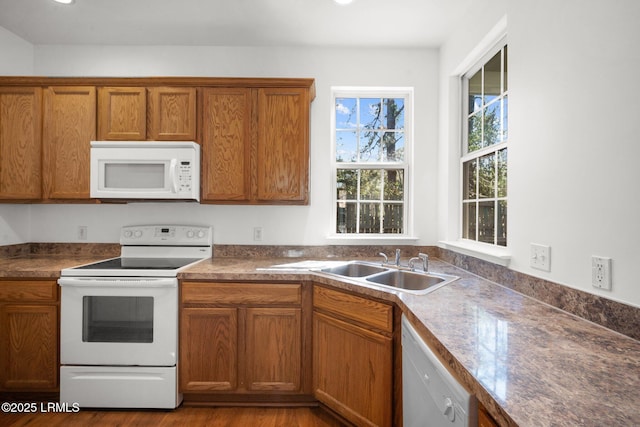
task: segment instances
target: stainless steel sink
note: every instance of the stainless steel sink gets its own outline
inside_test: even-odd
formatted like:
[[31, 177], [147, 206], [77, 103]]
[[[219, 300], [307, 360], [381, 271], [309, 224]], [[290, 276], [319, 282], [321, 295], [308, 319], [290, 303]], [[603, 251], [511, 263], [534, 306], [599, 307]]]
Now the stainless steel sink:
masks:
[[383, 267], [362, 262], [351, 262], [343, 265], [321, 269], [322, 272], [348, 277], [363, 277], [372, 275], [378, 273], [389, 271], [389, 269]]
[[403, 270], [396, 268], [389, 268], [376, 264], [360, 261], [353, 261], [348, 263], [332, 267], [323, 268], [319, 272], [345, 277], [349, 277], [368, 285], [378, 285], [398, 290], [404, 292], [416, 294], [425, 294], [433, 291], [459, 278], [458, 277], [444, 274]]
[[442, 283], [448, 279], [431, 274], [417, 273], [401, 270], [394, 270], [372, 276], [366, 278], [367, 281], [400, 289], [415, 291], [421, 291]]

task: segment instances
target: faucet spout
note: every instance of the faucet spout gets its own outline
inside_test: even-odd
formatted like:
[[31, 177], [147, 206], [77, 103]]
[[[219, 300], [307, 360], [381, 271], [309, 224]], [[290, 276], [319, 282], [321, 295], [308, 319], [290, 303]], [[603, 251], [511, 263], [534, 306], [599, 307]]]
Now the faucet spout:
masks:
[[400, 249], [396, 249], [395, 254], [395, 264], [396, 266], [400, 266], [400, 257], [401, 251]]

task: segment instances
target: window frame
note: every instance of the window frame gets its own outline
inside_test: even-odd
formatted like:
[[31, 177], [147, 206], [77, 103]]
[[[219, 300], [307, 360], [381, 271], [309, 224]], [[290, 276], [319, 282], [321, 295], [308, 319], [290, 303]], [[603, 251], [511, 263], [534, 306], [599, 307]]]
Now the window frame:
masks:
[[[469, 141], [469, 119], [471, 115], [469, 108], [469, 80], [486, 65], [495, 55], [508, 48], [506, 35], [497, 40], [487, 51], [464, 72], [460, 74], [461, 92], [461, 130], [459, 168], [460, 196], [458, 200], [459, 206], [459, 241], [467, 245], [479, 245], [489, 249], [501, 250], [509, 247], [508, 228], [505, 224], [506, 241], [504, 245], [498, 243], [498, 217], [497, 204], [501, 201], [507, 202], [507, 222], [508, 220], [508, 171], [506, 181], [506, 196], [498, 196], [498, 180], [497, 176], [499, 152], [506, 149], [508, 160], [509, 128], [507, 124], [507, 135], [505, 139], [497, 143], [480, 148], [471, 152], [468, 151]], [[476, 198], [465, 199], [465, 163], [475, 159], [479, 162], [482, 157], [495, 154], [495, 172], [494, 193], [492, 197], [481, 198], [477, 193], [479, 184], [479, 178], [476, 184]], [[468, 200], [475, 200], [476, 207], [483, 201], [495, 203], [494, 218], [494, 234], [493, 243], [481, 241], [479, 237], [479, 209], [475, 209], [475, 239], [465, 238], [465, 227], [466, 229], [464, 210]], [[508, 104], [509, 92], [507, 83], [508, 79], [508, 52], [507, 56], [507, 71], [505, 77], [504, 70], [504, 55], [501, 55], [501, 77], [499, 103], [507, 99], [507, 122], [508, 124]], [[483, 109], [489, 104], [483, 104]], [[501, 126], [501, 132], [505, 131]], [[481, 86], [484, 87], [484, 80]]]
[[[330, 127], [331, 131], [330, 158], [331, 199], [330, 228], [329, 238], [368, 240], [372, 239], [395, 240], [409, 238], [413, 239], [412, 187], [413, 175], [413, 138], [414, 91], [413, 87], [359, 87], [355, 86], [343, 87], [331, 87]], [[336, 112], [336, 101], [340, 98], [357, 98], [361, 99], [378, 98], [404, 98], [404, 157], [402, 161], [387, 162], [383, 161], [345, 162], [338, 162], [336, 158], [337, 143]], [[338, 169], [371, 170], [380, 170], [391, 169], [402, 170], [404, 175], [404, 198], [397, 203], [403, 205], [403, 233], [341, 233], [337, 232], [338, 199], [337, 192]], [[361, 204], [365, 201], [359, 198], [354, 203]], [[357, 224], [361, 220], [357, 214]], [[384, 203], [394, 201], [385, 199]]]

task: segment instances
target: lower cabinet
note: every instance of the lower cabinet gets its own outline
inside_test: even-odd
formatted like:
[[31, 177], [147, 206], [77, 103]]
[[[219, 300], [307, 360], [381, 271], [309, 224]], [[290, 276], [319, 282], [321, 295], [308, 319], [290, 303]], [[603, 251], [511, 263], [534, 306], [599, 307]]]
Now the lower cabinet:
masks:
[[331, 289], [314, 286], [313, 335], [313, 362], [314, 366], [313, 385], [315, 397], [331, 409], [349, 421], [360, 426], [391, 426], [393, 413], [393, 306]]
[[[179, 367], [180, 388], [188, 401], [189, 394], [200, 394], [200, 400], [225, 401], [224, 396], [241, 395], [248, 403], [253, 400], [246, 395], [255, 395], [255, 401], [277, 400], [280, 395], [311, 395], [310, 355], [310, 320], [304, 316], [311, 311], [303, 309], [305, 302], [310, 306], [310, 292], [304, 284], [263, 283], [185, 282], [181, 286], [180, 344]], [[205, 400], [202, 395], [209, 395]]]
[[1, 280], [0, 285], [0, 392], [51, 392], [58, 390], [58, 326], [59, 308], [58, 287], [56, 281]]

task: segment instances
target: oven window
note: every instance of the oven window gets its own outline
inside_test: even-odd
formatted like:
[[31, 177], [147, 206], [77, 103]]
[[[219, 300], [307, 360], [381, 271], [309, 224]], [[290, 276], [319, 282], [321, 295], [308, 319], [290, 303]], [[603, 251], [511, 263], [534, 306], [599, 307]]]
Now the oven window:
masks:
[[153, 297], [94, 296], [83, 296], [83, 342], [136, 343], [153, 343]]

